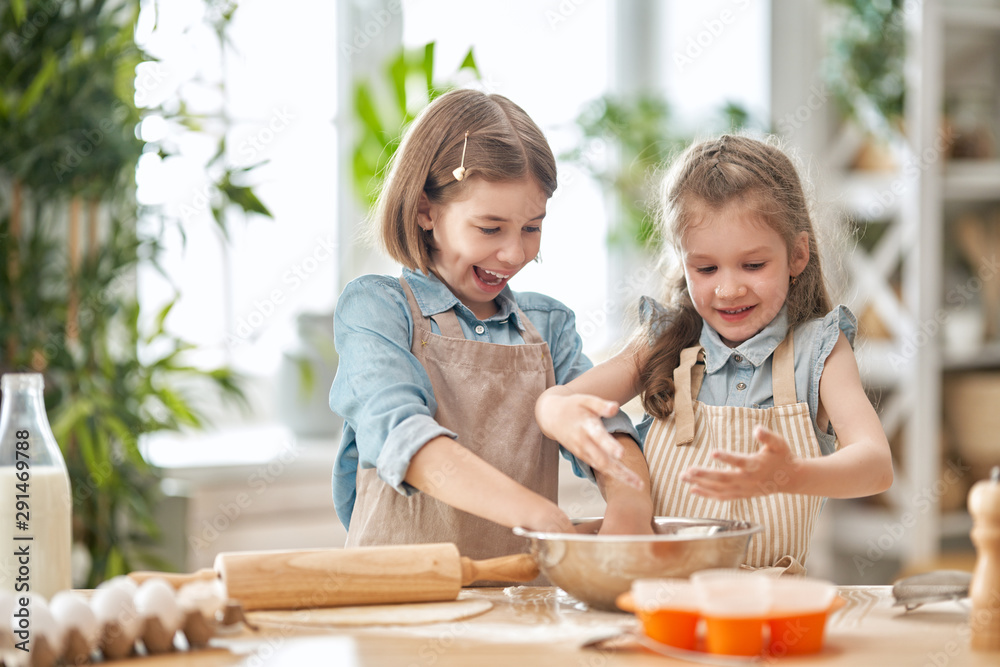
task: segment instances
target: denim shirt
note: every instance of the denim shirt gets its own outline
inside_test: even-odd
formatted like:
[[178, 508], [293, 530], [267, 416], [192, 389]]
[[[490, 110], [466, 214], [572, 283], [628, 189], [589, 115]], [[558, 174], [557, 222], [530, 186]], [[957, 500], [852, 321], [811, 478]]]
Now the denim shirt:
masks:
[[[462, 435], [441, 426], [435, 419], [437, 404], [427, 372], [410, 351], [414, 326], [408, 301], [397, 277], [367, 274], [350, 282], [339, 299], [334, 318], [335, 345], [339, 355], [338, 371], [330, 393], [330, 408], [345, 419], [342, 437], [333, 472], [333, 498], [339, 518], [348, 527], [356, 496], [356, 469], [376, 467], [380, 478], [401, 493], [409, 495], [416, 490], [403, 481], [412, 457], [426, 442], [441, 435], [461, 440]], [[454, 308], [466, 339], [506, 345], [523, 344], [523, 327], [514, 304], [520, 308], [549, 346], [557, 384], [565, 384], [593, 366], [582, 352], [582, 341], [576, 330], [574, 312], [555, 299], [536, 293], [512, 291], [506, 286], [496, 299], [500, 312], [481, 321], [433, 274], [426, 275], [404, 268], [403, 273], [424, 316], [432, 316]], [[630, 419], [621, 411], [617, 416], [604, 421], [611, 433], [625, 432], [640, 441]], [[561, 447], [562, 455], [570, 461], [577, 476], [595, 479], [591, 469]], [[441, 334], [437, 324], [432, 321], [432, 332]]]
[[[768, 408], [774, 406], [771, 361], [774, 350], [788, 333], [787, 311], [784, 306], [777, 316], [761, 331], [735, 348], [728, 347], [715, 330], [703, 322], [699, 342], [705, 350], [705, 375], [697, 399], [706, 405], [735, 407]], [[794, 328], [795, 387], [798, 400], [807, 402], [821, 450], [825, 456], [834, 452], [836, 445], [836, 437], [831, 424], [825, 432], [819, 429], [816, 422], [819, 402], [819, 386], [825, 363], [842, 331], [853, 348], [857, 327], [856, 318], [846, 306], [840, 305], [823, 317], [801, 323]], [[653, 318], [667, 311], [649, 296], [640, 300], [640, 320], [644, 326]], [[637, 427], [643, 440], [653, 420], [648, 414]]]

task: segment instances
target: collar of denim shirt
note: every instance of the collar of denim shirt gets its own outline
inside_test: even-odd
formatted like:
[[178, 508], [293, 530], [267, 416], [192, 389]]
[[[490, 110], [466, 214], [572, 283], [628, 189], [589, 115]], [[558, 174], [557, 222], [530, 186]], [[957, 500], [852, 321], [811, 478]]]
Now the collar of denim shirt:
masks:
[[754, 367], [758, 367], [769, 358], [779, 344], [788, 334], [788, 322], [786, 306], [783, 306], [778, 315], [763, 329], [757, 334], [735, 348], [731, 348], [724, 343], [718, 333], [707, 324], [703, 322], [702, 332], [699, 341], [705, 350], [706, 360], [706, 373], [713, 373], [722, 368], [732, 355], [738, 354], [751, 363]]
[[[422, 314], [427, 318], [456, 307], [467, 320], [480, 321], [470, 309], [464, 305], [436, 275], [431, 272], [425, 274], [404, 267], [403, 274], [413, 293]], [[498, 306], [498, 313], [483, 321], [505, 321], [513, 315], [513, 321], [519, 331], [525, 331], [524, 326], [520, 319], [513, 293], [507, 284], [495, 299]]]

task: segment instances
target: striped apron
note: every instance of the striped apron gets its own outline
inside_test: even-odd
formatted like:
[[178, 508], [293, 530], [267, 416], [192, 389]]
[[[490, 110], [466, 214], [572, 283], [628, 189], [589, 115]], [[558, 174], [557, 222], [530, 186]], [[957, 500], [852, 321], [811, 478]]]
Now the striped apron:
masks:
[[711, 458], [713, 449], [752, 455], [759, 447], [752, 434], [758, 424], [781, 435], [789, 444], [792, 454], [801, 458], [821, 456], [807, 403], [797, 401], [795, 390], [793, 337], [790, 333], [777, 347], [772, 358], [774, 408], [747, 408], [706, 405], [696, 400], [704, 375], [704, 350], [700, 345], [685, 349], [674, 372], [675, 410], [666, 419], [656, 420], [649, 431], [644, 448], [650, 471], [655, 516], [666, 516], [742, 520], [762, 524], [763, 530], [752, 538], [744, 562], [746, 568], [777, 568], [788, 574], [803, 573], [811, 536], [824, 500], [821, 496], [780, 493], [781, 486], [788, 481], [779, 477], [761, 484], [766, 495], [723, 501], [693, 495], [679, 477], [691, 466], [722, 469], [728, 466]]

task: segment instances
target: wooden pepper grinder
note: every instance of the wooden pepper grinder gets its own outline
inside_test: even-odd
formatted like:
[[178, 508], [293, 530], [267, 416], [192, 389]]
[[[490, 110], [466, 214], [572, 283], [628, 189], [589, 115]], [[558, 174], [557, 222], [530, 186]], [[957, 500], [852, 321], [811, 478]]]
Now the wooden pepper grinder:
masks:
[[976, 548], [977, 556], [970, 591], [972, 606], [970, 614], [971, 646], [973, 650], [986, 651], [1000, 651], [1000, 466], [992, 468], [990, 480], [982, 480], [973, 485], [968, 497], [968, 509], [973, 520], [971, 538]]

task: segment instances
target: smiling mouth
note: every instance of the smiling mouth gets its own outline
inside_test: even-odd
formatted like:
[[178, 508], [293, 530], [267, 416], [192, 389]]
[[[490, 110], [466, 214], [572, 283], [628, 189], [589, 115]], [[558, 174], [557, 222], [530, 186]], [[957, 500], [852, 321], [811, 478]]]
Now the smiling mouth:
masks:
[[512, 274], [505, 274], [489, 270], [476, 266], [474, 269], [476, 274], [480, 281], [489, 286], [498, 286], [511, 277]]
[[740, 307], [742, 308], [716, 309], [719, 316], [723, 321], [731, 323], [736, 323], [744, 321], [751, 313], [754, 309], [755, 305]]

